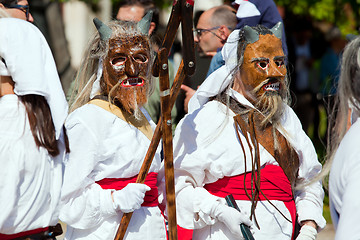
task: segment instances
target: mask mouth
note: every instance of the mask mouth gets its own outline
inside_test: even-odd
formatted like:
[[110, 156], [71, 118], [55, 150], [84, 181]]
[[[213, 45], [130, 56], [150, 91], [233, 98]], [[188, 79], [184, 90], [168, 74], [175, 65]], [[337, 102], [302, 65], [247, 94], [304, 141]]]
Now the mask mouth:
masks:
[[279, 92], [279, 91], [281, 87], [280, 82], [276, 79], [269, 79], [268, 83], [266, 84], [262, 87], [265, 92], [269, 92], [271, 91], [275, 92]]
[[143, 86], [144, 84], [144, 79], [142, 78], [128, 78], [126, 79], [121, 82], [121, 86], [124, 87], [134, 87]]

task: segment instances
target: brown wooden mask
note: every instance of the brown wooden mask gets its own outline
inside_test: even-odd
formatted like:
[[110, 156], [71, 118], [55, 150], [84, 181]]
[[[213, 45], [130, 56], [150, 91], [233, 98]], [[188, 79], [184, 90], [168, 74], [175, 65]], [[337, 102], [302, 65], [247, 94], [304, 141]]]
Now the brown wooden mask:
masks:
[[240, 74], [241, 80], [246, 92], [251, 92], [258, 87], [262, 87], [251, 97], [257, 99], [265, 93], [270, 94], [268, 95], [277, 94], [282, 95], [282, 90], [286, 87], [284, 82], [286, 74], [285, 57], [282, 48], [281, 39], [272, 34], [268, 34], [264, 35], [260, 35], [257, 41], [248, 44], [245, 49], [244, 54], [243, 63], [240, 68]]
[[104, 69], [104, 80], [101, 85], [102, 91], [107, 95], [113, 87], [120, 81], [119, 89], [110, 97], [120, 100], [123, 99], [123, 92], [141, 91], [145, 94], [142, 98], [145, 98], [137, 104], [143, 105], [146, 101], [146, 95], [147, 89], [149, 86], [149, 76], [148, 76], [150, 64], [150, 49], [149, 44], [146, 38], [140, 35], [136, 36], [130, 37], [122, 37], [111, 39], [109, 41], [109, 50], [108, 54], [105, 58], [103, 63]]

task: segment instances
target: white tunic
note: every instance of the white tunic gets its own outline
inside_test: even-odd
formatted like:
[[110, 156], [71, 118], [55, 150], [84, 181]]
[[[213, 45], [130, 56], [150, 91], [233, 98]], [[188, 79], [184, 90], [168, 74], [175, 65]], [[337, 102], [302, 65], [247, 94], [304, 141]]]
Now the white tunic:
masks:
[[58, 221], [58, 205], [60, 198], [60, 193], [62, 182], [62, 163], [64, 156], [64, 146], [60, 146], [60, 155], [54, 158], [50, 156], [45, 148], [36, 146], [33, 136], [31, 132], [28, 119], [24, 105], [18, 99], [17, 95], [6, 95], [0, 98], [0, 174], [1, 178], [0, 191], [0, 232], [4, 234], [12, 234], [44, 227], [56, 225]]
[[[207, 203], [207, 199], [212, 199], [210, 195], [205, 197], [193, 188], [201, 187], [205, 184], [214, 182], [226, 176], [234, 176], [244, 173], [244, 156], [234, 127], [233, 112], [227, 110], [225, 105], [216, 101], [210, 101], [199, 109], [188, 115], [178, 124], [175, 135], [174, 144], [177, 215], [178, 223], [182, 228], [195, 229], [193, 239], [239, 239], [239, 236], [232, 235], [225, 225], [210, 216], [210, 207]], [[282, 120], [282, 125], [287, 132], [289, 142], [294, 146], [300, 160], [299, 179], [308, 180], [320, 172], [322, 166], [318, 161], [313, 145], [302, 129], [301, 124], [291, 108], [287, 107]], [[256, 240], [267, 239], [290, 239], [292, 232], [292, 224], [286, 220], [267, 201], [259, 201], [255, 212], [261, 229], [254, 228], [254, 236]], [[325, 220], [322, 216], [323, 197], [324, 195], [321, 183], [317, 182], [302, 191], [296, 191], [295, 199], [299, 221], [306, 220], [314, 220], [321, 229], [325, 226]], [[260, 144], [260, 154], [261, 166], [268, 164], [278, 165], [274, 158]], [[250, 213], [251, 202], [238, 200], [237, 203], [242, 212]], [[282, 201], [271, 201], [284, 214], [291, 220], [290, 214]], [[243, 96], [236, 92], [231, 90], [233, 97], [244, 104], [251, 105]], [[245, 149], [247, 157], [247, 171], [251, 171], [251, 158], [249, 149]], [[241, 135], [241, 140], [246, 148], [246, 139]], [[219, 200], [225, 204], [224, 198]]]
[[[115, 211], [111, 196], [111, 189], [104, 190], [95, 182], [106, 178], [129, 178], [138, 174], [147, 151], [150, 141], [145, 135], [133, 126], [127, 123], [111, 113], [93, 104], [86, 104], [70, 114], [66, 122], [66, 126], [71, 150], [65, 168], [64, 183], [62, 191], [62, 199], [64, 206], [61, 211], [60, 219], [68, 224], [65, 239], [92, 239], [113, 240], [123, 213]], [[143, 207], [134, 211], [124, 239], [166, 239], [165, 222], [158, 207]], [[151, 166], [149, 172], [158, 172], [161, 162], [159, 148]], [[149, 116], [144, 112], [148, 120], [154, 125]]]
[[360, 172], [360, 149], [359, 145], [360, 139], [360, 122], [358, 118], [345, 135], [340, 144], [335, 155], [330, 173], [329, 184], [329, 188], [330, 208], [332, 220], [336, 231], [335, 239], [360, 239], [360, 228], [358, 223], [360, 212], [360, 192], [359, 188], [360, 178], [359, 180]]

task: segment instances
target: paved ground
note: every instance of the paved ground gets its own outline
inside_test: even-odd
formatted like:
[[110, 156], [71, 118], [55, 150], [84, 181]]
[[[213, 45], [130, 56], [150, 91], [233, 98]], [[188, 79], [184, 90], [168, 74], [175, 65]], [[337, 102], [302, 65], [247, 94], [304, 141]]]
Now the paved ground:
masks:
[[332, 224], [327, 224], [325, 228], [318, 234], [317, 240], [334, 240], [335, 232]]

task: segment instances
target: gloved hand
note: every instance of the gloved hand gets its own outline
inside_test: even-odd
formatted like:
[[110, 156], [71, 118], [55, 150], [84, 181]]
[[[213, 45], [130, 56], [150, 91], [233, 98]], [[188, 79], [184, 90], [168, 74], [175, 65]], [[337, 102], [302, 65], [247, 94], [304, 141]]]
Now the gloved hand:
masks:
[[112, 193], [114, 208], [123, 212], [124, 213], [132, 212], [135, 210], [140, 208], [142, 203], [144, 202], [145, 192], [150, 190], [152, 189], [148, 186], [144, 184], [136, 183], [129, 183], [127, 186], [120, 190], [116, 191]]
[[238, 236], [242, 236], [242, 234], [240, 228], [240, 224], [243, 223], [251, 228], [252, 224], [252, 223], [248, 217], [244, 214], [238, 211], [234, 208], [230, 207], [220, 203], [219, 203], [213, 207], [212, 212], [213, 217], [217, 218], [217, 219], [225, 224], [232, 233]]
[[317, 236], [317, 231], [314, 227], [307, 225], [303, 225], [300, 230], [300, 232], [296, 240], [315, 240]]

